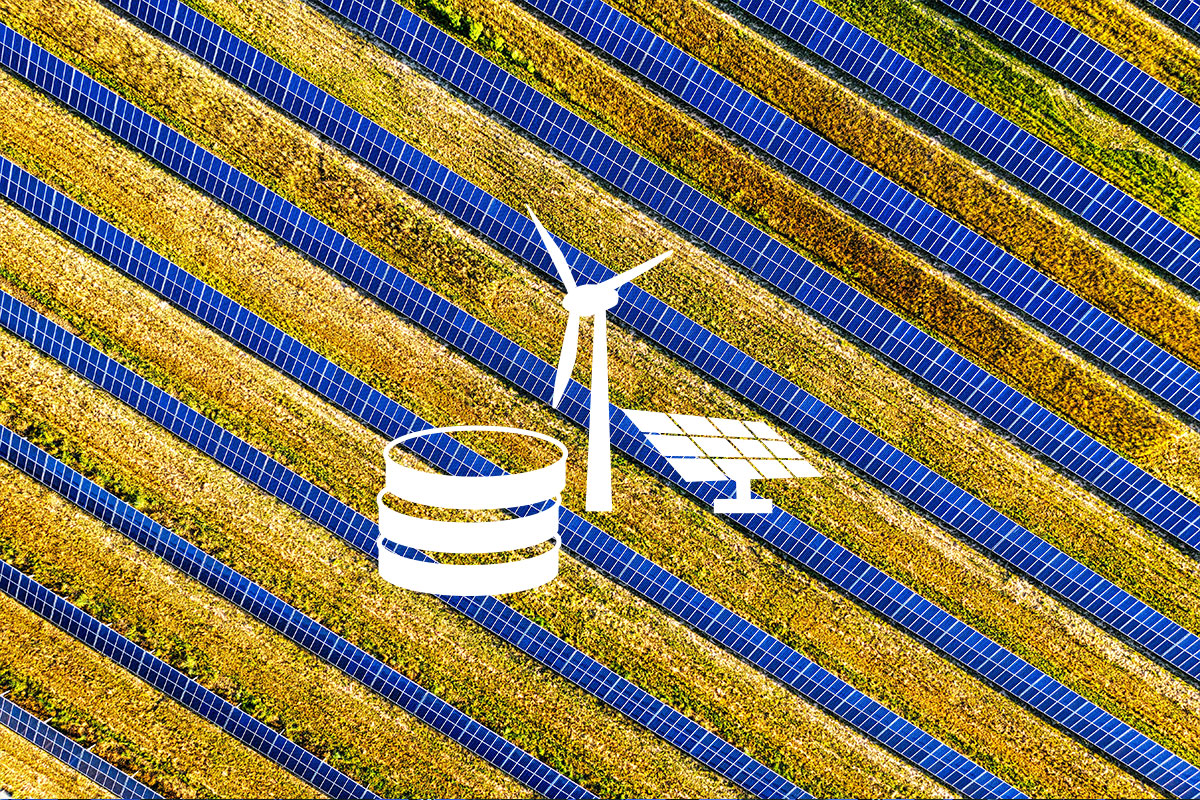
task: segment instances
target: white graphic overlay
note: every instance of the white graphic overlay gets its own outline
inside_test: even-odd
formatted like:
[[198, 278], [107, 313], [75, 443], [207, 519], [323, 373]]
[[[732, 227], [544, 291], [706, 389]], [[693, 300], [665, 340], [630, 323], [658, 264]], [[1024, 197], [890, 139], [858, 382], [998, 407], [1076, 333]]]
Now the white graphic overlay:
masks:
[[746, 513], [770, 513], [774, 504], [768, 499], [751, 497], [751, 481], [755, 479], [783, 479], [820, 477], [820, 473], [775, 430], [763, 422], [738, 420], [634, 410], [624, 410], [627, 416], [686, 482], [698, 482], [734, 480], [736, 485], [735, 497], [715, 500], [714, 512], [723, 514]]
[[562, 303], [569, 316], [560, 353], [554, 385], [553, 404], [557, 409], [573, 372], [578, 346], [578, 331], [582, 318], [594, 315], [587, 471], [586, 510], [594, 512], [610, 512], [612, 508], [610, 418], [607, 349], [607, 311], [619, 302], [618, 289], [672, 256], [674, 251], [668, 251], [627, 271], [596, 284], [576, 286], [572, 271], [558, 245], [527, 205], [527, 210], [567, 290]]
[[[384, 451], [386, 482], [376, 499], [379, 511], [379, 572], [384, 579], [403, 588], [432, 594], [478, 596], [527, 591], [557, 577], [561, 544], [558, 533], [561, 490], [565, 485], [567, 448], [553, 437], [527, 430], [487, 426], [456, 426], [410, 433], [389, 443]], [[392, 458], [392, 449], [419, 437], [462, 432], [488, 432], [525, 436], [555, 445], [560, 454], [552, 464], [531, 471], [490, 476], [457, 476], [410, 468]], [[546, 508], [531, 515], [479, 522], [432, 519], [401, 513], [385, 504], [386, 495], [411, 503], [444, 510], [500, 510], [550, 502]], [[539, 545], [552, 541], [552, 547], [540, 555], [502, 563], [459, 565], [412, 559], [395, 552], [397, 547], [444, 553], [473, 554], [508, 552]]]

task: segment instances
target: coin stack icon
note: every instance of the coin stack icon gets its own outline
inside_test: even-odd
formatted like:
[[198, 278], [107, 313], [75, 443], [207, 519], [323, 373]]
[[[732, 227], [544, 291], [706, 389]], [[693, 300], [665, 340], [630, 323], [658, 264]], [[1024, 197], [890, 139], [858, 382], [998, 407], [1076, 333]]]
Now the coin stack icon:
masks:
[[[376, 497], [379, 511], [378, 551], [380, 576], [391, 583], [414, 591], [442, 595], [477, 596], [521, 592], [544, 584], [557, 577], [561, 544], [558, 528], [562, 493], [565, 483], [567, 448], [554, 438], [532, 431], [494, 426], [455, 426], [412, 432], [389, 443], [385, 449], [385, 486]], [[488, 475], [454, 475], [410, 467], [393, 458], [393, 450], [421, 438], [470, 432], [525, 436], [553, 445], [559, 456], [549, 465], [526, 471]], [[552, 545], [541, 554], [494, 563], [467, 564], [441, 563], [425, 553], [514, 555], [518, 551], [548, 544]], [[513, 511], [516, 515], [480, 521], [444, 518], [447, 512]], [[405, 512], [398, 511], [385, 501], [389, 495], [404, 504]]]

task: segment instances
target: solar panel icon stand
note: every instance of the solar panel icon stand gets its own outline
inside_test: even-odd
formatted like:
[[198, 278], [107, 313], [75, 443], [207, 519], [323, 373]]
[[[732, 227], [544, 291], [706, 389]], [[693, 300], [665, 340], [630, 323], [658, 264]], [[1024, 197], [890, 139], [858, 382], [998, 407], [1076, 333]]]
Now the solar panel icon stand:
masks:
[[686, 482], [699, 482], [733, 480], [736, 486], [734, 497], [714, 500], [714, 512], [720, 514], [769, 513], [773, 507], [772, 500], [751, 497], [751, 481], [755, 479], [783, 479], [821, 477], [819, 473], [774, 429], [762, 422], [634, 410], [624, 410], [627, 416]]

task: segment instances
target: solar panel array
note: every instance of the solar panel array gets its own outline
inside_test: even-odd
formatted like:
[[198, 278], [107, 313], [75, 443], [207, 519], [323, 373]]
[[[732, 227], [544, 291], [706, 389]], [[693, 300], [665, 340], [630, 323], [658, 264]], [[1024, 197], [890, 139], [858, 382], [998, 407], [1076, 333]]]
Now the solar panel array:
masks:
[[[1055, 590], [1068, 589], [1082, 605], [1134, 638], [1165, 639], [1133, 616], [1149, 617], [1155, 627], [1172, 635], [1181, 628], [1106, 582], [1087, 590], [1077, 582], [1095, 583], [1097, 576], [1059, 553], [1064, 562], [1051, 564], [1044, 562], [1045, 543], [985, 507], [980, 517], [958, 507], [957, 489], [885, 443], [868, 441], [871, 435], [720, 339], [640, 290], [627, 286], [628, 298], [613, 310], [617, 317], [822, 445], [866, 461], [866, 471], [911, 494], [965, 532], [999, 524], [1039, 544], [1032, 551], [1018, 541], [997, 554]], [[529, 383], [532, 372], [549, 366], [396, 270], [89, 79], [66, 68], [62, 73], [86, 90], [73, 108], [111, 120], [121, 114], [119, 129], [136, 138], [152, 157], [231, 205], [365, 291], [522, 387]], [[1195, 768], [1059, 684], [1047, 692], [1049, 678], [788, 514], [738, 519], [744, 527], [827, 577], [928, 642], [993, 681], [1158, 785], [1185, 787], [1200, 785]], [[463, 221], [482, 217], [482, 225], [466, 222], [490, 236], [517, 236], [543, 258], [544, 253], [531, 222], [418, 152], [415, 156], [420, 172], [405, 164], [428, 198]], [[613, 275], [607, 269], [565, 246], [569, 258], [592, 283]], [[1194, 635], [1184, 631], [1179, 638], [1189, 649], [1172, 645], [1159, 655], [1167, 660], [1195, 661]], [[648, 445], [642, 461], [660, 471], [670, 468]], [[692, 493], [708, 503], [714, 499], [712, 484], [697, 484]], [[619, 414], [617, 436], [638, 436], [635, 429]], [[265, 64], [266, 58], [247, 48], [244, 57]], [[330, 104], [318, 90], [307, 88], [310, 98]], [[549, 381], [539, 398], [549, 399]], [[898, 595], [906, 598], [899, 607], [892, 600]], [[587, 391], [575, 383], [569, 393]], [[387, 153], [394, 166], [398, 156]], [[982, 543], [998, 544], [989, 536]]]
[[0, 723], [47, 753], [91, 780], [96, 784], [118, 798], [159, 798], [158, 794], [53, 728], [43, 721], [6, 698], [0, 696]]
[[[177, 535], [6, 428], [0, 427], [0, 457], [83, 509], [301, 647], [320, 658], [543, 795], [557, 797], [594, 797], [581, 787], [451, 705]], [[4, 326], [54, 325], [23, 305], [15, 320], [9, 308], [16, 301], [2, 292]], [[77, 349], [80, 358], [89, 357], [84, 344], [61, 328], [44, 330], [45, 335], [60, 337], [59, 347]]]
[[[1050, 576], [1041, 581], [1184, 669], [1195, 669], [1198, 659], [1190, 644], [1180, 648], [1131, 615], [1120, 611], [1105, 599], [1114, 587], [1089, 570], [1076, 577], [1072, 571], [1080, 565], [967, 493], [852, 422], [642, 290], [631, 286], [613, 314], [709, 375], [844, 457], [1013, 564], [1049, 559]], [[254, 89], [298, 116], [326, 122], [317, 128], [339, 141], [348, 136], [360, 155], [444, 210], [550, 276], [554, 271], [531, 222], [483, 191], [366, 121], [363, 117], [214, 25], [199, 31], [182, 23], [168, 26], [175, 36], [229, 68], [258, 77]], [[113, 131], [112, 116], [137, 130], [155, 131], [147, 153], [359, 286], [374, 286], [388, 274], [384, 287], [428, 293], [432, 302], [446, 302], [389, 265], [134, 107], [117, 99], [120, 117], [105, 105], [97, 120]], [[1086, 450], [1056, 454], [1076, 472], [1101, 478], [1115, 496], [1133, 496], [1146, 515], [1183, 540], [1200, 540], [1194, 503], [1127, 462], [1118, 474], [1105, 476], [1093, 459], [1117, 456], [1084, 436]], [[933, 345], [900, 355], [886, 347], [882, 350], [907, 366], [955, 355], [910, 325], [913, 338], [922, 337]], [[597, 282], [613, 275], [604, 266], [566, 246], [577, 272]], [[1044, 441], [1051, 452], [1063, 444], [1023, 419], [1014, 428]], [[955, 374], [955, 397], [974, 397], [978, 391], [967, 374]], [[1018, 413], [988, 397], [988, 410], [1011, 421]], [[1167, 624], [1172, 636], [1183, 630], [1152, 612], [1153, 625]], [[426, 25], [424, 30], [444, 45], [450, 39]], [[1059, 419], [1038, 406], [1049, 428]], [[220, 49], [217, 38], [233, 44], [231, 52]], [[161, 25], [164, 18], [152, 13], [146, 18]], [[365, 290], [396, 306], [374, 288]], [[1137, 615], [1150, 610], [1138, 602]], [[522, 95], [522, 108], [532, 102]], [[321, 242], [311, 234], [320, 230]]]
[[941, 0], [947, 5], [1066, 78], [1193, 157], [1200, 157], [1200, 106], [1173, 90], [1074, 28], [1028, 0]]
[[[784, 683], [797, 692], [969, 797], [1021, 796], [1007, 784], [819, 666], [564, 507], [559, 520], [563, 546], [602, 573], [627, 586]], [[435, 427], [416, 415], [55, 190], [0, 158], [0, 194], [65, 236], [109, 262], [389, 438]], [[503, 470], [448, 435], [421, 437], [414, 441], [412, 450], [438, 468], [453, 474], [497, 474]]]
[[526, 0], [533, 5], [669, 93], [769, 153], [894, 232], [1016, 306], [1143, 387], [1200, 419], [1200, 373], [1146, 338], [833, 145], [800, 124], [599, 0]]
[[997, 165], [1193, 287], [1200, 288], [1200, 239], [1136, 200], [961, 91], [861, 31], [812, 0], [732, 0], [741, 9], [876, 90], [974, 152]]
[[727, 477], [750, 479], [783, 479], [820, 477], [819, 473], [776, 431], [766, 423], [661, 412], [624, 410], [626, 415], [687, 482], [723, 480]]
[[[0, 292], [0, 324], [180, 437], [231, 470], [323, 526], [372, 558], [377, 558], [378, 525], [235, 436], [6, 293]], [[446, 602], [497, 635], [741, 787], [761, 797], [811, 797], [807, 793], [719, 737], [493, 597], [445, 597]], [[504, 766], [524, 770], [512, 774], [524, 782], [533, 782], [547, 795], [589, 797], [590, 793], [506, 742], [513, 751]], [[353, 677], [391, 672], [392, 681], [407, 680], [354, 647], [353, 655], [371, 660], [346, 670]], [[396, 546], [392, 549], [409, 559], [433, 560], [420, 551]], [[353, 647], [341, 640], [325, 658], [340, 657], [339, 648]], [[480, 729], [461, 733], [467, 743], [480, 736]], [[309, 636], [301, 634], [296, 641], [309, 648]], [[492, 761], [498, 754], [485, 750], [480, 754]], [[280, 600], [268, 598], [276, 607], [287, 607]], [[326, 629], [321, 632], [326, 638], [336, 636]], [[426, 691], [426, 703], [436, 699]]]
[[[6, 561], [0, 560], [0, 591], [86, 645], [112, 660], [166, 696], [171, 698], [320, 791], [333, 797], [376, 798], [374, 794], [336, 769], [266, 725], [209, 690], [98, 620], [28, 577]], [[0, 456], [9, 461], [15, 439], [29, 447], [34, 447], [0, 425]]]
[[[1018, 437], [1170, 535], [1192, 546], [1200, 546], [1200, 506], [1010, 387], [739, 218], [609, 139], [610, 150], [622, 149], [637, 166], [636, 173], [655, 174], [672, 185], [662, 192], [626, 171], [639, 186], [665, 202], [664, 212], [678, 211], [698, 235], [708, 235], [714, 244], [806, 305]], [[459, 219], [556, 280], [556, 274], [529, 221], [330, 96], [175, 0], [164, 0], [176, 14], [169, 17], [144, 0], [118, 0], [138, 11], [139, 18], [198, 54]], [[584, 127], [585, 123], [501, 71], [484, 76], [488, 86], [507, 80], [521, 93], [514, 106], [526, 109], [539, 105], [530, 95]], [[716, 238], [705, 214], [725, 217], [747, 239]], [[438, 61], [451, 77], [471, 72], [454, 57]], [[583, 256], [576, 268], [604, 272], [604, 267]], [[633, 286], [634, 304], [647, 303], [650, 296]], [[459, 46], [434, 29], [424, 26], [430, 36]], [[605, 138], [593, 130], [593, 135], [581, 134], [575, 143]], [[499, 69], [476, 56], [478, 68]], [[680, 199], [685, 197], [700, 210], [687, 210]], [[776, 261], [754, 249], [759, 246], [770, 250]], [[603, 164], [616, 165], [605, 154]], [[669, 308], [673, 318], [687, 320]]]

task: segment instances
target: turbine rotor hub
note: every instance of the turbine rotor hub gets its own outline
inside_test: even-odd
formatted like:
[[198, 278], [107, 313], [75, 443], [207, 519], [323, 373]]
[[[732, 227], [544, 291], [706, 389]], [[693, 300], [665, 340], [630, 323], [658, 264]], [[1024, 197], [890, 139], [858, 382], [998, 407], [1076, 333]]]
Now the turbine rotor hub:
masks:
[[615, 306], [619, 301], [619, 296], [616, 290], [599, 284], [593, 284], [575, 288], [567, 293], [563, 299], [564, 308], [581, 316], [590, 316], [602, 313]]

